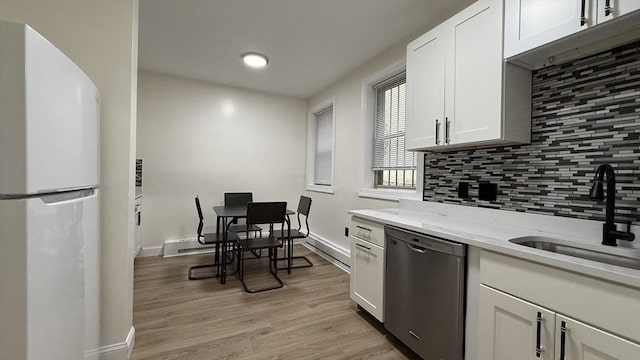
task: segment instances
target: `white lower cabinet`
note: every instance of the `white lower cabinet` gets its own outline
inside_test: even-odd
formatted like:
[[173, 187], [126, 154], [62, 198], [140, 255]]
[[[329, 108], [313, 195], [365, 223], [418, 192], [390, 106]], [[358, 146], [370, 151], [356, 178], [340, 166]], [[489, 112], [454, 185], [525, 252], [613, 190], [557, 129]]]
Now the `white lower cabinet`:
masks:
[[591, 360], [640, 360], [640, 290], [639, 286], [628, 286], [533, 262], [488, 251], [482, 250], [480, 256], [480, 282], [478, 306], [478, 360], [496, 359]]
[[[556, 317], [555, 352], [558, 359], [585, 360], [608, 360], [615, 359], [624, 360], [628, 359], [633, 360], [640, 360], [640, 345], [621, 338], [573, 319], [557, 314]], [[639, 316], [636, 314], [630, 314], [630, 316]]]
[[381, 322], [383, 322], [384, 268], [385, 264], [384, 247], [384, 225], [353, 218], [353, 222], [355, 235], [351, 235], [351, 265], [350, 288], [350, 297], [359, 305]]
[[520, 359], [532, 359], [553, 360], [555, 316], [553, 312], [525, 301], [485, 286], [481, 285], [479, 297], [479, 359], [509, 360]]

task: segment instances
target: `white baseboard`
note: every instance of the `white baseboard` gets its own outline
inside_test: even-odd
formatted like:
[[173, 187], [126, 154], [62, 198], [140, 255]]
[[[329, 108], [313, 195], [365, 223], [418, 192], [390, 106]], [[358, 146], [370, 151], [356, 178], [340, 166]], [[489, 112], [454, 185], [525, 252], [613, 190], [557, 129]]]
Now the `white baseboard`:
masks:
[[336, 244], [325, 238], [313, 233], [311, 233], [302, 244], [306, 247], [324, 258], [346, 272], [350, 274], [350, 250]]
[[[313, 233], [311, 233], [305, 240], [299, 241], [294, 241], [294, 243], [299, 243], [306, 247], [310, 250], [319, 255], [348, 273], [350, 273], [350, 250], [342, 247], [325, 238]], [[138, 253], [136, 257], [163, 256], [163, 246], [154, 246], [152, 247], [143, 247]]]
[[130, 359], [135, 345], [135, 329], [132, 325], [126, 339], [127, 353], [127, 360]]
[[142, 249], [142, 248], [139, 244], [135, 250], [134, 250], [133, 254], [133, 258], [139, 257], [138, 256], [140, 253]]
[[135, 342], [135, 328], [132, 326], [124, 342], [104, 346], [92, 351], [85, 352], [84, 360], [127, 360], [131, 358], [131, 356]]
[[163, 253], [163, 246], [161, 245], [162, 246], [144, 247], [140, 250], [136, 256], [137, 257], [161, 256]]

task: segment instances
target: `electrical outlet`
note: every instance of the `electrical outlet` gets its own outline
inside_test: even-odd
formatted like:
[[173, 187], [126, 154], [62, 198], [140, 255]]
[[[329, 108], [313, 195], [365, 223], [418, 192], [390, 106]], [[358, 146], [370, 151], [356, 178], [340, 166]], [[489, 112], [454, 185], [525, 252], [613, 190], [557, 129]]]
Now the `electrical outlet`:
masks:
[[488, 182], [480, 182], [479, 185], [479, 200], [492, 201], [496, 201], [497, 197], [497, 184]]
[[347, 227], [345, 227], [344, 233], [346, 238], [347, 237], [349, 236], [349, 228]]
[[469, 183], [467, 182], [459, 182], [458, 187], [458, 198], [467, 199], [469, 198]]

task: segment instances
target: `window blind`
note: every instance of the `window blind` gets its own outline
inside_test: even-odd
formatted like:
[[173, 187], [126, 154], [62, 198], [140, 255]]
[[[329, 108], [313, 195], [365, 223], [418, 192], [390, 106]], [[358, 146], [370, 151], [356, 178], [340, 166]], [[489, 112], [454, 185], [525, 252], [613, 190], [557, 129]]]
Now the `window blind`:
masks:
[[333, 137], [333, 106], [328, 107], [314, 114], [316, 122], [316, 146], [315, 153], [314, 176], [314, 184], [328, 186], [332, 185]]
[[405, 110], [406, 86], [406, 77], [404, 71], [373, 86], [376, 94], [375, 119], [373, 149], [372, 170], [408, 170], [415, 169], [417, 158], [415, 152], [406, 152], [405, 141], [406, 115]]

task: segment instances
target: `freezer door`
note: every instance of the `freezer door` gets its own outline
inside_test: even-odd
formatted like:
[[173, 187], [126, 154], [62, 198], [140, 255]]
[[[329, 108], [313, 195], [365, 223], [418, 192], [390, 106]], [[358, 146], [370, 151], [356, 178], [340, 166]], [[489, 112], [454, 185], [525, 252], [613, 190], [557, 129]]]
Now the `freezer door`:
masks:
[[97, 89], [88, 77], [67, 57], [43, 37], [26, 25], [0, 23], [0, 90], [0, 94], [11, 101], [1, 101], [3, 106], [0, 110], [0, 170], [0, 194], [31, 194], [98, 185], [99, 179], [99, 151], [98, 96]]
[[6, 359], [55, 360], [83, 359], [85, 347], [85, 296], [85, 269], [97, 265], [86, 263], [87, 259], [97, 259], [98, 229], [98, 194], [89, 190], [84, 193], [69, 193], [17, 200], [0, 200], [0, 293], [2, 298], [0, 309], [0, 351]]

